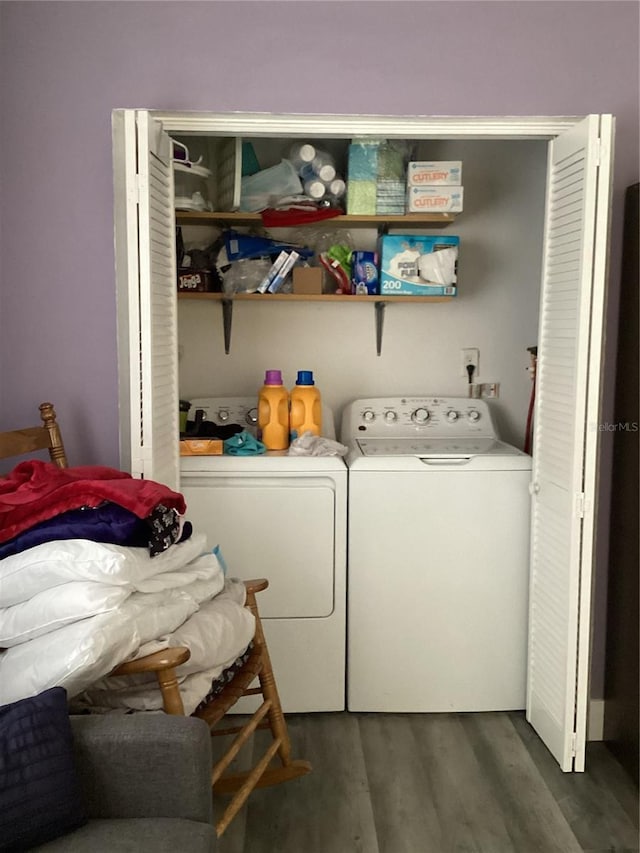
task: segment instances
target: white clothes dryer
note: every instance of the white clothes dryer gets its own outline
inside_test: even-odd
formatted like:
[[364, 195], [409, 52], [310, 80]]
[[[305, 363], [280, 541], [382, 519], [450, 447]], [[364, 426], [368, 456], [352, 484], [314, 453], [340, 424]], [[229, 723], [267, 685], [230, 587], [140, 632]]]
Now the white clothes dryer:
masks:
[[[253, 456], [181, 456], [181, 489], [187, 504], [186, 518], [207, 535], [210, 548], [219, 544], [230, 575], [244, 579], [266, 577], [270, 588], [259, 594], [259, 606], [284, 712], [337, 711], [345, 709], [347, 468], [341, 456], [289, 456], [285, 450]], [[191, 400], [192, 410], [204, 412], [204, 419], [219, 424], [238, 423], [255, 435], [257, 397], [220, 397]], [[332, 412], [323, 406], [323, 435], [335, 439]], [[242, 699], [233, 712], [245, 712], [256, 705], [252, 699]]]
[[487, 402], [464, 398], [409, 397], [355, 400], [343, 413], [342, 442], [351, 447], [346, 460], [349, 468], [347, 708], [354, 711], [411, 712], [487, 711], [524, 708], [527, 647], [530, 476], [531, 458], [516, 448], [499, 441]]

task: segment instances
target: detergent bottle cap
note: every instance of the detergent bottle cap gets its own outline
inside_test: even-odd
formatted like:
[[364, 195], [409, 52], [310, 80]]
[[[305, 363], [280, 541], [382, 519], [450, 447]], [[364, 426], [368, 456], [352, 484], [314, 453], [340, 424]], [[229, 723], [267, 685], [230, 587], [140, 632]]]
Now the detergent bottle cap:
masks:
[[296, 385], [304, 385], [306, 386], [315, 384], [312, 371], [298, 371]]
[[265, 385], [282, 385], [282, 374], [280, 370], [267, 370], [265, 374]]

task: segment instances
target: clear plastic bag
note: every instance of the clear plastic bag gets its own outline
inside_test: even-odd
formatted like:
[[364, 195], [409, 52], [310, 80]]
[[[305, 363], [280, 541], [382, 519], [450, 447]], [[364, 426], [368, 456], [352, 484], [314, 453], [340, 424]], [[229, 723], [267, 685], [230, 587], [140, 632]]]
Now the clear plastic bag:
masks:
[[256, 292], [258, 287], [272, 266], [271, 258], [260, 258], [239, 260], [232, 263], [224, 274], [223, 289], [225, 293], [249, 293]]

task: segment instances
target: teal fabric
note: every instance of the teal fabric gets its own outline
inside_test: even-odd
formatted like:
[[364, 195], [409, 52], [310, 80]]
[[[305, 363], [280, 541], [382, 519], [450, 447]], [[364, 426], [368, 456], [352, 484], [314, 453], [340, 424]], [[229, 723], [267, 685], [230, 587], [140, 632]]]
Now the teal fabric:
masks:
[[243, 431], [231, 437], [224, 442], [224, 451], [226, 454], [238, 456], [258, 455], [266, 452], [266, 447], [262, 442], [253, 437], [250, 433]]

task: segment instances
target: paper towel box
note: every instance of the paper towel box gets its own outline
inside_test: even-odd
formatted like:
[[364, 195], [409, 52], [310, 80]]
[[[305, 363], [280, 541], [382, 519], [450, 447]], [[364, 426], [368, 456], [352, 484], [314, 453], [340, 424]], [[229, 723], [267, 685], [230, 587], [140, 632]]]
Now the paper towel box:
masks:
[[457, 261], [460, 240], [458, 236], [398, 235], [382, 235], [380, 242], [381, 269], [380, 274], [380, 295], [392, 295], [455, 296], [457, 291]]

